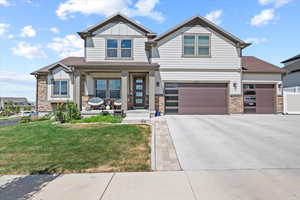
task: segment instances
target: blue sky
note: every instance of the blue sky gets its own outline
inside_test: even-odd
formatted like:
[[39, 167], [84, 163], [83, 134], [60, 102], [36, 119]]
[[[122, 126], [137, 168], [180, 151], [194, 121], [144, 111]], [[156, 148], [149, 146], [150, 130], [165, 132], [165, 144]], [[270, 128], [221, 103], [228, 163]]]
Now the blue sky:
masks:
[[209, 0], [187, 0], [183, 1], [165, 0], [50, 0], [0, 0], [0, 96], [25, 96], [31, 100], [35, 100], [35, 80], [29, 73], [39, 68], [52, 63], [64, 57], [82, 55], [83, 42], [75, 33], [100, 21], [116, 12], [122, 12], [153, 31], [159, 34], [195, 15], [202, 15], [218, 24], [226, 30], [242, 39], [254, 44], [243, 51], [245, 55], [253, 55], [259, 57], [279, 66], [281, 61], [300, 53], [300, 30], [299, 26], [300, 12], [300, 5], [299, 0]]

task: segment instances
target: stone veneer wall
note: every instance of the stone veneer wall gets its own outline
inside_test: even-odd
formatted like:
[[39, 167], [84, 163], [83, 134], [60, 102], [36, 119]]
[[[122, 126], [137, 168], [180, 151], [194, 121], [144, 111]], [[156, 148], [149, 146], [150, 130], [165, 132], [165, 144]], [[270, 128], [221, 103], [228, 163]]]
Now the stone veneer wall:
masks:
[[48, 101], [47, 100], [47, 92], [48, 88], [47, 83], [47, 76], [45, 75], [41, 75], [37, 77], [37, 100], [38, 98], [37, 107], [37, 111], [40, 112], [47, 112], [52, 111], [51, 103]]
[[243, 103], [243, 96], [241, 95], [239, 96], [230, 96], [229, 99], [229, 114], [239, 114], [244, 112]]
[[164, 114], [165, 110], [165, 97], [162, 95], [156, 95], [155, 98], [155, 110], [162, 112], [160, 113], [163, 114]]
[[283, 96], [277, 96], [276, 103], [276, 113], [283, 113], [283, 105], [284, 107], [283, 100], [284, 102], [283, 98], [284, 100]]

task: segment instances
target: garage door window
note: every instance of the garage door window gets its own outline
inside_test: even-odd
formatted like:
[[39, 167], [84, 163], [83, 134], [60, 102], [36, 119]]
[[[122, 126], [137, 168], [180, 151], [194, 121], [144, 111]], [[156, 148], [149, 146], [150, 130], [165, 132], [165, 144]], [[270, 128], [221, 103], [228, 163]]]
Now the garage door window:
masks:
[[243, 86], [244, 90], [244, 112], [247, 113], [256, 113], [256, 86], [253, 84], [246, 84]]
[[166, 83], [165, 86], [165, 102], [166, 112], [169, 113], [177, 113], [178, 111], [178, 84], [174, 83]]

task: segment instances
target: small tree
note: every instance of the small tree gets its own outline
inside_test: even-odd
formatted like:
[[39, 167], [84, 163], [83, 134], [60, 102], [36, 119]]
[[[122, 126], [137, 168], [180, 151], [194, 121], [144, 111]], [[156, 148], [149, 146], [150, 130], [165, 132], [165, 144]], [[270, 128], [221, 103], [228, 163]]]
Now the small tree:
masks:
[[4, 104], [4, 108], [3, 115], [5, 116], [9, 116], [15, 113], [15, 107], [11, 101], [6, 102]]
[[16, 106], [15, 107], [15, 111], [18, 115], [20, 112], [20, 106], [18, 105]]

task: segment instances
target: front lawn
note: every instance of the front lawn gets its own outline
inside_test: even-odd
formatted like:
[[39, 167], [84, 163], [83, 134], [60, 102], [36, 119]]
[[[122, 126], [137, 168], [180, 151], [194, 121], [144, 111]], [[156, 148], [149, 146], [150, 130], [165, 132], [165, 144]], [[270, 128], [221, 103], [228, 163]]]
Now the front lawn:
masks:
[[146, 125], [117, 125], [79, 124], [55, 125], [50, 121], [44, 121], [5, 127], [0, 127], [0, 174], [21, 174], [50, 173], [92, 172], [146, 171], [150, 171], [150, 138], [151, 136], [150, 127]]

